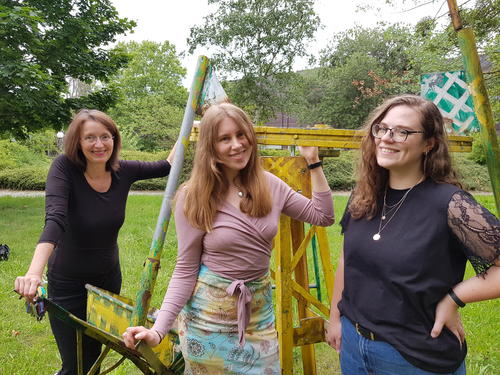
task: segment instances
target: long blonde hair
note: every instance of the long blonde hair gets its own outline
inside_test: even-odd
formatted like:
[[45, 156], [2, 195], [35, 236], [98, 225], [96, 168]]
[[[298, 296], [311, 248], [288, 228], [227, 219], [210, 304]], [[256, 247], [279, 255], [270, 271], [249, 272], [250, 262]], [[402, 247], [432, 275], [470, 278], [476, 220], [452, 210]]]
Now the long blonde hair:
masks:
[[230, 103], [215, 104], [207, 109], [199, 125], [200, 131], [195, 154], [193, 170], [189, 180], [184, 184], [182, 189], [185, 193], [184, 214], [191, 225], [207, 232], [211, 231], [215, 215], [218, 208], [223, 202], [229, 186], [229, 182], [224, 173], [216, 151], [216, 146], [220, 124], [224, 119], [229, 118], [233, 120], [243, 132], [248, 140], [251, 153], [248, 163], [239, 173], [239, 178], [247, 193], [240, 203], [241, 211], [253, 217], [263, 217], [271, 211], [272, 203], [268, 182], [258, 155], [256, 135], [251, 121], [246, 113], [238, 107]]
[[398, 106], [409, 106], [420, 114], [421, 124], [424, 131], [424, 139], [434, 139], [435, 143], [432, 149], [428, 151], [426, 157], [422, 156], [422, 169], [425, 173], [425, 178], [429, 178], [438, 183], [448, 183], [460, 186], [455, 172], [452, 167], [451, 159], [448, 148], [448, 144], [442, 116], [435, 104], [419, 96], [406, 94], [388, 99], [372, 112], [364, 126], [365, 133], [361, 147], [361, 156], [357, 171], [357, 181], [349, 207], [349, 211], [352, 217], [356, 219], [363, 217], [370, 219], [374, 217], [378, 210], [378, 199], [383, 193], [388, 182], [388, 170], [378, 165], [376, 157], [376, 146], [374, 137], [371, 133], [372, 124], [381, 122], [391, 108]]

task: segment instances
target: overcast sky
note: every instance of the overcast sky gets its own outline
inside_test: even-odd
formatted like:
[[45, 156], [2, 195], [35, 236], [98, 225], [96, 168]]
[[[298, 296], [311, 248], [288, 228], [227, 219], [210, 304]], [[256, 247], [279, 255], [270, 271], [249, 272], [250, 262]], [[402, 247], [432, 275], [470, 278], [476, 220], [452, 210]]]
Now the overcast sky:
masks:
[[[135, 20], [137, 24], [134, 33], [119, 38], [120, 41], [134, 41], [150, 40], [160, 42], [167, 40], [174, 44], [178, 53], [184, 52], [187, 48], [186, 40], [189, 35], [190, 27], [201, 23], [210, 10], [207, 4], [207, 0], [111, 0], [121, 16]], [[402, 22], [414, 24], [424, 16], [433, 17], [445, 13], [447, 9], [446, 0], [437, 1], [410, 11], [413, 6], [411, 0], [397, 9], [388, 8], [366, 12], [356, 12], [357, 4], [366, 4], [367, 0], [316, 0], [315, 9], [324, 27], [317, 32], [315, 42], [311, 44], [308, 52], [318, 54], [320, 50], [326, 46], [332, 35], [336, 32], [346, 30], [356, 25], [368, 27], [375, 26], [378, 20], [391, 23]], [[200, 48], [191, 56], [187, 56], [181, 61], [187, 69], [187, 76], [184, 82], [185, 86], [189, 87], [195, 68], [197, 56], [203, 53], [210, 58], [210, 51]], [[306, 61], [299, 61], [294, 68], [296, 70], [308, 67]], [[370, 3], [384, 3], [381, 1], [371, 0]], [[447, 21], [445, 15], [441, 20]]]

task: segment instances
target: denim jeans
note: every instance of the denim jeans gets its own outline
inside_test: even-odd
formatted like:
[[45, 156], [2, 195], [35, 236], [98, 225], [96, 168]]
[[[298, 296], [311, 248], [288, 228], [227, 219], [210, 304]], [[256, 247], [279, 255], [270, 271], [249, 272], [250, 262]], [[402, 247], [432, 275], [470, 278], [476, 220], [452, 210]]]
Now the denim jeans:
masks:
[[342, 337], [340, 357], [340, 364], [343, 375], [466, 375], [465, 360], [455, 372], [447, 374], [438, 374], [425, 371], [416, 367], [410, 363], [391, 345], [383, 341], [372, 341], [358, 334], [354, 326], [350, 320], [343, 316], [341, 317], [342, 329]]

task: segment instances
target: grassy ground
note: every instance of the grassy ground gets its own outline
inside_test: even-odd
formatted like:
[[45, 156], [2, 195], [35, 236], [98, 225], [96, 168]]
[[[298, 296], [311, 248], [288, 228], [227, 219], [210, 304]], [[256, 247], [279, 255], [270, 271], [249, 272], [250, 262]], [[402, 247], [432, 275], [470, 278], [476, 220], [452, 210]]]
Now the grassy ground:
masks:
[[[8, 261], [0, 263], [0, 335], [1, 339], [0, 352], [0, 374], [11, 375], [27, 375], [52, 374], [58, 369], [59, 361], [57, 350], [47, 320], [38, 322], [23, 311], [24, 305], [12, 291], [15, 277], [24, 273], [29, 265], [33, 250], [42, 229], [44, 212], [43, 198], [0, 197], [0, 243], [7, 243], [11, 248], [11, 255]], [[132, 297], [136, 294], [143, 262], [147, 255], [161, 201], [161, 196], [130, 196], [128, 206], [126, 220], [119, 239], [123, 277], [122, 295]], [[500, 367], [500, 338], [498, 334], [500, 326], [500, 300], [469, 304], [463, 311], [463, 318], [466, 329], [469, 348], [467, 365], [469, 374], [480, 375], [490, 375], [497, 374]], [[159, 306], [174, 265], [176, 249], [173, 226], [167, 235], [160, 274], [152, 302], [153, 306]], [[340, 374], [336, 353], [324, 343], [316, 345], [318, 373], [322, 375]], [[341, 243], [338, 224], [328, 228], [333, 263], [336, 264]], [[132, 364], [127, 361], [112, 374], [139, 374]], [[335, 197], [337, 218], [340, 217], [346, 203], [346, 197]], [[494, 212], [494, 202], [492, 196], [482, 196], [475, 197]], [[299, 349], [295, 353], [295, 374], [302, 374]], [[472, 275], [471, 269], [467, 269], [467, 276]]]

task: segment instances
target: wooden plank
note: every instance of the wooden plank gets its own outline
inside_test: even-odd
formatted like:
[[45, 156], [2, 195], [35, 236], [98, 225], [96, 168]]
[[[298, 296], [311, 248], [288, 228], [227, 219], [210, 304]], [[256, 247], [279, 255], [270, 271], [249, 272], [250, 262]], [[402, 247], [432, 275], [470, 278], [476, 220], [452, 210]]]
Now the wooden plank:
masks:
[[325, 325], [325, 319], [321, 317], [308, 317], [300, 320], [300, 326], [294, 329], [294, 344], [297, 346], [309, 345], [325, 341], [324, 329]]
[[275, 276], [276, 286], [276, 318], [278, 335], [281, 370], [281, 375], [293, 375], [293, 316], [291, 288], [291, 271], [290, 267], [291, 255], [290, 217], [281, 214], [278, 234], [275, 242], [277, 254], [275, 262], [276, 264]]
[[[258, 144], [266, 145], [303, 146], [317, 146], [321, 148], [340, 149], [359, 149], [364, 132], [363, 130], [331, 129], [297, 128], [282, 128], [258, 126], [254, 128], [256, 132]], [[448, 135], [449, 148], [451, 152], [471, 152], [472, 148], [472, 137]], [[198, 138], [198, 128], [193, 128], [189, 141], [196, 142]]]
[[327, 291], [328, 301], [329, 303], [332, 297], [334, 284], [334, 268], [331, 262], [330, 250], [326, 230], [326, 228], [322, 227], [316, 227], [316, 237], [318, 240], [319, 245], [319, 249], [324, 277]]
[[[301, 242], [296, 250], [294, 250], [294, 254], [291, 263], [291, 267], [292, 269], [296, 269], [297, 265], [299, 262], [304, 256], [307, 249], [307, 247], [311, 241], [312, 236], [315, 234], [315, 226], [311, 226], [305, 238], [303, 238], [302, 242]], [[292, 236], [293, 234], [293, 229], [292, 231]]]
[[291, 282], [293, 290], [293, 295], [298, 299], [304, 299], [310, 304], [316, 307], [320, 312], [326, 316], [329, 316], [329, 308], [322, 304], [318, 299], [313, 296], [304, 288], [296, 282], [292, 280], [291, 281]]
[[[306, 239], [304, 235], [304, 223], [295, 220], [291, 220], [292, 250], [294, 254], [294, 259], [298, 259], [296, 263], [292, 263], [292, 268], [295, 274], [295, 281], [309, 292], [309, 279], [307, 262], [307, 258], [305, 251], [310, 240], [313, 230], [309, 230]], [[303, 345], [301, 349], [303, 369], [303, 374], [316, 375], [317, 371], [316, 366], [314, 345]], [[308, 303], [303, 299], [297, 299], [298, 315], [299, 319], [304, 319], [310, 316], [307, 309]], [[303, 181], [304, 184], [310, 184], [310, 178], [306, 181]]]

